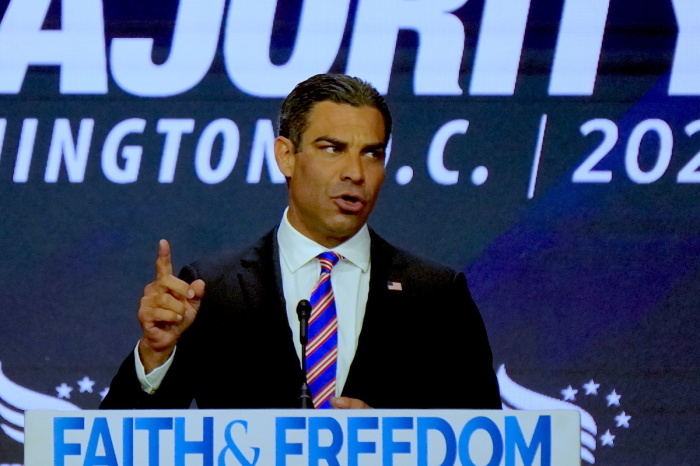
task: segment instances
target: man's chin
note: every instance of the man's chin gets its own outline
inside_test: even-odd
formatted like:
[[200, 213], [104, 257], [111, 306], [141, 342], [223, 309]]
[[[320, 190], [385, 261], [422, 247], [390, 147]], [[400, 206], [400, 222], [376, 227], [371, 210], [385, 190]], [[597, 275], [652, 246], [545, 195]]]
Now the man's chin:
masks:
[[353, 213], [347, 214], [341, 212], [339, 215], [336, 215], [332, 222], [328, 226], [329, 231], [333, 237], [344, 241], [355, 235], [366, 223], [366, 218]]

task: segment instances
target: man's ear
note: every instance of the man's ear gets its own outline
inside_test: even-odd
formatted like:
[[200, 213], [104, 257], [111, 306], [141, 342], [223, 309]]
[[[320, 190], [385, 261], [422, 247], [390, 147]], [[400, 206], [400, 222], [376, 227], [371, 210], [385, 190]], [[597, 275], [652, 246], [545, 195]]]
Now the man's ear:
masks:
[[295, 147], [291, 140], [282, 136], [278, 136], [274, 142], [274, 151], [277, 164], [279, 169], [286, 178], [290, 178], [293, 172], [295, 161]]

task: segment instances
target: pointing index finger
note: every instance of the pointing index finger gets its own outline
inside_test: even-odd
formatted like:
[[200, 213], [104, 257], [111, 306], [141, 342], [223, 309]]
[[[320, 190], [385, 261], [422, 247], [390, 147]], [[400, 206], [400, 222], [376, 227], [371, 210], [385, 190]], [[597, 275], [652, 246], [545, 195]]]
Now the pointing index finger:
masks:
[[156, 262], [156, 280], [164, 276], [171, 275], [173, 274], [173, 270], [171, 258], [171, 249], [169, 244], [167, 240], [163, 239], [159, 240], [158, 252], [158, 256]]

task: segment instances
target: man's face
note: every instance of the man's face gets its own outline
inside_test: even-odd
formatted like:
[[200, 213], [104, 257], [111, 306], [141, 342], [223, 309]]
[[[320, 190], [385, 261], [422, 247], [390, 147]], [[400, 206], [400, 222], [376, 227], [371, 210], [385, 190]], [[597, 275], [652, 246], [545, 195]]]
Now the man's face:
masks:
[[302, 234], [327, 247], [334, 247], [348, 239], [358, 232], [366, 222], [374, 206], [384, 179], [385, 129], [382, 115], [376, 108], [367, 106], [358, 107], [326, 101], [316, 103], [309, 115], [307, 127], [301, 138], [301, 147], [298, 153], [289, 139], [279, 136], [275, 142], [275, 153], [280, 170], [289, 180], [289, 221]]

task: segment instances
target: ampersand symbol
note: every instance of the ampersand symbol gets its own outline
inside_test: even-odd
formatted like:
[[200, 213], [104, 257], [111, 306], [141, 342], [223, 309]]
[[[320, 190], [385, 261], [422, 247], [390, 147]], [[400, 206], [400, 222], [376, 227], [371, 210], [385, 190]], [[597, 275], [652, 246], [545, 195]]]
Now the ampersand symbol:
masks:
[[246, 434], [247, 434], [248, 422], [243, 420], [236, 420], [229, 423], [225, 430], [225, 439], [227, 446], [223, 448], [218, 457], [218, 466], [227, 466], [226, 457], [226, 453], [230, 451], [241, 466], [255, 466], [259, 460], [260, 448], [252, 448], [253, 452], [253, 461], [249, 462], [238, 447], [232, 436], [232, 430], [234, 425], [238, 424], [242, 425]]

